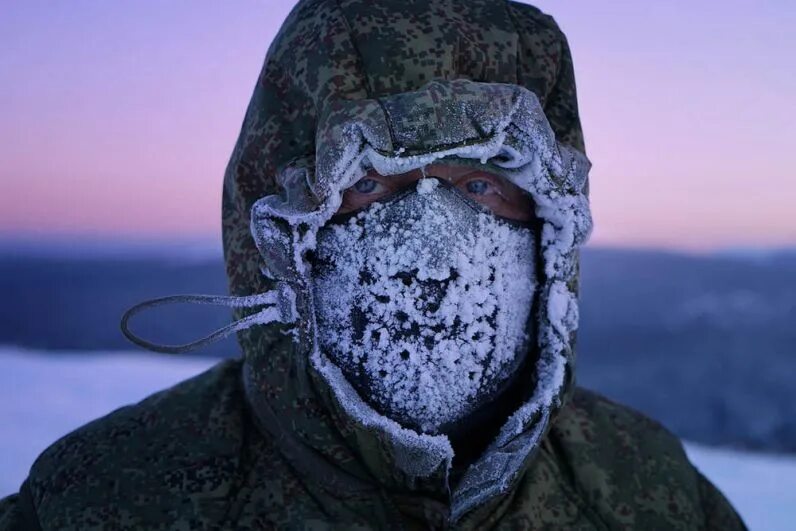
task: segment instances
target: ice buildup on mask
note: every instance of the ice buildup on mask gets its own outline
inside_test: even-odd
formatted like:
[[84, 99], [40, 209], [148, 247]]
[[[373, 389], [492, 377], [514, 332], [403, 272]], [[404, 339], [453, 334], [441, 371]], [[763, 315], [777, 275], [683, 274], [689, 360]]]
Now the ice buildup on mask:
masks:
[[379, 412], [405, 426], [427, 433], [437, 433], [493, 398], [518, 367], [532, 343], [528, 324], [536, 286], [533, 230], [500, 219], [476, 205], [449, 185], [430, 178], [419, 180], [416, 188], [384, 203], [374, 203], [342, 224], [330, 224], [319, 230], [313, 278], [318, 340], [321, 350], [339, 367], [364, 400]]

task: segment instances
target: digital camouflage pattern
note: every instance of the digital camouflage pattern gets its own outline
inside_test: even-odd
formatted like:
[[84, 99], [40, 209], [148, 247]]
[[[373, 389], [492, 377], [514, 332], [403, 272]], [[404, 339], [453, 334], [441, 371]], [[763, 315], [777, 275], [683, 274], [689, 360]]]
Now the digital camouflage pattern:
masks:
[[[656, 423], [631, 410], [568, 383], [548, 432], [517, 475], [509, 478], [510, 490], [452, 517], [450, 478], [444, 469], [421, 479], [398, 471], [390, 442], [357, 425], [336, 404], [327, 383], [308, 369], [306, 356], [299, 355], [291, 338], [279, 326], [257, 327], [238, 334], [245, 359], [224, 361], [207, 372], [89, 424], [56, 442], [37, 459], [19, 493], [0, 502], [0, 529], [638, 529], [729, 530], [745, 528], [727, 501], [688, 461], [678, 440]], [[305, 0], [295, 6], [269, 50], [225, 178], [223, 212], [225, 253], [231, 292], [241, 296], [273, 288], [260, 266], [291, 276], [290, 264], [263, 263], [250, 230], [250, 211], [258, 198], [281, 191], [276, 178], [287, 168], [302, 168], [311, 176], [323, 156], [324, 138], [316, 138], [322, 116], [343, 100], [400, 101], [401, 94], [419, 90], [433, 80], [468, 79], [479, 82], [516, 84], [535, 92], [558, 140], [583, 151], [570, 54], [564, 37], [552, 19], [531, 6], [500, 0]], [[404, 147], [421, 151], [431, 140], [415, 134]], [[396, 116], [411, 119], [413, 105]]]
[[[305, 459], [306, 467], [294, 469], [283, 456], [281, 446], [292, 439], [287, 429], [284, 441], [262, 436], [253, 422], [240, 385], [241, 361], [226, 361], [207, 372], [92, 423], [56, 442], [38, 459], [20, 494], [0, 501], [0, 529], [178, 529], [444, 529], [447, 511], [445, 503], [418, 488], [415, 492], [389, 492], [376, 484], [343, 446], [330, 447], [344, 468], [297, 444], [290, 459]], [[642, 529], [697, 529], [728, 530], [744, 528], [726, 501], [687, 461], [679, 442], [656, 423], [587, 391], [577, 390], [546, 438], [530, 468], [512, 494], [465, 517], [454, 529]]]

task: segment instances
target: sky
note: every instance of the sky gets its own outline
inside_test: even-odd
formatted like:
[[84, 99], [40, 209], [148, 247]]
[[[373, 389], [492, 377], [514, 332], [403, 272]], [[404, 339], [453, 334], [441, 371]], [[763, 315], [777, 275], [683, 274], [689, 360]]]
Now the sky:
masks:
[[[55, 1], [0, 2], [0, 236], [134, 239], [219, 238], [222, 177], [265, 54], [293, 2], [278, 0], [183, 0]], [[539, 0], [534, 4], [554, 16], [567, 35], [572, 49], [588, 157], [592, 160], [591, 195], [595, 225], [592, 244], [702, 251], [728, 248], [796, 246], [796, 238], [796, 36], [796, 3], [791, 0], [660, 1], [614, 0]]]

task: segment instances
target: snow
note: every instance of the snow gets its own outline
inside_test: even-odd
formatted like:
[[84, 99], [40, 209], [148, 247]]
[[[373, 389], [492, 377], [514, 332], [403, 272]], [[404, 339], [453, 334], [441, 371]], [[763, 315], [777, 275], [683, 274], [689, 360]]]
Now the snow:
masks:
[[[423, 194], [427, 194], [432, 192], [438, 187], [439, 183], [438, 179], [432, 178], [424, 178], [419, 181], [417, 188], [418, 193]], [[425, 173], [424, 169], [421, 170]]]
[[[25, 350], [13, 347], [0, 347], [0, 424], [3, 428], [0, 440], [0, 497], [14, 493], [25, 477], [36, 456], [59, 437], [88, 421], [203, 371], [219, 360], [191, 357], [171, 357], [134, 352], [54, 353]], [[740, 512], [750, 529], [772, 531], [791, 529], [796, 513], [796, 456], [774, 456], [718, 449], [687, 443], [688, 454], [697, 467], [722, 490]]]
[[796, 455], [771, 455], [714, 448], [690, 443], [685, 445], [687, 454], [696, 467], [716, 485], [733, 504], [751, 530], [775, 531], [780, 530], [793, 530], [796, 517]]

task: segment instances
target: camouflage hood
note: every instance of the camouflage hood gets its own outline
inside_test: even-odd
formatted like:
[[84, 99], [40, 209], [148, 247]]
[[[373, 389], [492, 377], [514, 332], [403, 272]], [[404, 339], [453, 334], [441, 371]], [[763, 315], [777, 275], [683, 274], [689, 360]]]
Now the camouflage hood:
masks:
[[[478, 507], [488, 506], [514, 486], [574, 386], [574, 342], [577, 325], [577, 249], [592, 228], [586, 193], [589, 164], [582, 149], [569, 54], [565, 42], [552, 21], [529, 6], [500, 1], [436, 2], [383, 2], [308, 0], [295, 6], [270, 48], [226, 174], [223, 209], [225, 256], [233, 294], [254, 295], [275, 304], [274, 309], [249, 315], [249, 322], [263, 324], [238, 333], [245, 358], [244, 377], [247, 399], [261, 429], [272, 435], [293, 467], [327, 490], [342, 498], [360, 490], [379, 489], [408, 497], [427, 496], [449, 504], [453, 520]], [[531, 193], [543, 226], [538, 253], [545, 271], [539, 287], [537, 360], [528, 380], [528, 399], [505, 423], [492, 443], [455, 486], [448, 483], [453, 451], [447, 436], [422, 434], [406, 429], [370, 408], [317, 346], [314, 307], [307, 254], [315, 248], [317, 232], [339, 208], [342, 191], [372, 168], [383, 174], [402, 173], [442, 158], [448, 163], [484, 165]]]

